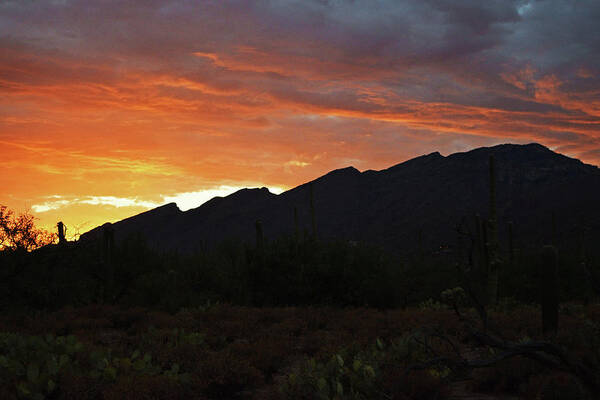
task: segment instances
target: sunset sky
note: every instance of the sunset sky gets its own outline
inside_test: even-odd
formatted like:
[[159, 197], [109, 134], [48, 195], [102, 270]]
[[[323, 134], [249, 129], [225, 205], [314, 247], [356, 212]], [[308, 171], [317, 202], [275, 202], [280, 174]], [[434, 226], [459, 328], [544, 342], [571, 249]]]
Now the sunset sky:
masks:
[[352, 165], [360, 170], [382, 169], [419, 155], [439, 150], [443, 155], [485, 145], [537, 142], [588, 163], [600, 166], [600, 0], [453, 0], [329, 1], [325, 0], [271, 1], [186, 1], [0, 0], [0, 203], [20, 212], [30, 210], [49, 229], [63, 219], [71, 235], [175, 200], [182, 210], [197, 206], [214, 195], [227, 194], [240, 188], [266, 186], [276, 193], [315, 178], [331, 170]]

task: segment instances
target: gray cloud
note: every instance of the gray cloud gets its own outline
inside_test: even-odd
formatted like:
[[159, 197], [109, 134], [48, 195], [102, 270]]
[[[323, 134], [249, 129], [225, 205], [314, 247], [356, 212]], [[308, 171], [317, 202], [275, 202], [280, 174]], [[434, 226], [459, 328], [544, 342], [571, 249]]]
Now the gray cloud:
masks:
[[[600, 136], [597, 124], [599, 95], [600, 35], [600, 2], [593, 0], [480, 0], [342, 1], [333, 0], [261, 1], [109, 1], [67, 0], [63, 1], [5, 1], [0, 4], [0, 46], [6, 56], [1, 58], [0, 79], [13, 84], [36, 84], [69, 82], [116, 83], [123, 72], [150, 72], [154, 75], [187, 79], [216, 91], [239, 93], [228, 100], [248, 106], [280, 102], [310, 109], [335, 109], [377, 115], [393, 113], [405, 116], [416, 110], [409, 102], [423, 103], [418, 107], [436, 103], [514, 113], [523, 126], [521, 132], [554, 127], [571, 134], [553, 135], [574, 144], [586, 123], [592, 136]], [[197, 92], [163, 85], [157, 89], [159, 95], [193, 101]], [[450, 118], [460, 111], [440, 112], [440, 118]], [[213, 59], [192, 55], [196, 52], [215, 54]], [[440, 121], [440, 127], [447, 125], [449, 121]]]

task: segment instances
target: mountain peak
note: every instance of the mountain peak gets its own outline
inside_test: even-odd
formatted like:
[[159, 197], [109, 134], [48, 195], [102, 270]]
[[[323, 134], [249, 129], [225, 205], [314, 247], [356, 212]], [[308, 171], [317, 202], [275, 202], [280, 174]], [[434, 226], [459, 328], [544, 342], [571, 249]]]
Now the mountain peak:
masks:
[[495, 145], [494, 146], [482, 147], [474, 149], [464, 152], [454, 153], [456, 154], [469, 153], [484, 152], [503, 153], [526, 152], [533, 153], [531, 152], [554, 154], [558, 154], [547, 147], [541, 144], [535, 142], [531, 142], [533, 143], [523, 144], [507, 143]]
[[383, 171], [392, 171], [401, 168], [410, 167], [414, 167], [424, 165], [441, 160], [446, 158], [437, 151], [427, 154], [423, 155], [407, 160], [403, 162], [390, 167]]
[[336, 175], [353, 175], [360, 174], [359, 170], [352, 166], [348, 166], [348, 167], [341, 168], [333, 170], [323, 176]]
[[515, 161], [520, 160], [526, 161], [530, 163], [533, 162], [543, 160], [549, 161], [554, 160], [573, 160], [568, 157], [553, 151], [545, 146], [538, 143], [520, 144], [507, 143], [486, 147], [482, 147], [463, 152], [454, 153], [448, 156], [449, 159], [456, 160], [468, 159], [475, 160], [487, 159], [490, 155], [494, 155], [499, 159], [511, 160]]
[[262, 187], [260, 188], [244, 188], [237, 191], [225, 197], [228, 198], [253, 198], [255, 197], [260, 198], [272, 196], [275, 194], [271, 193], [267, 187]]
[[352, 179], [356, 177], [361, 175], [360, 171], [352, 166], [347, 167], [333, 170], [322, 176], [310, 182], [318, 183], [331, 181], [335, 181], [339, 182], [342, 181], [347, 182]]

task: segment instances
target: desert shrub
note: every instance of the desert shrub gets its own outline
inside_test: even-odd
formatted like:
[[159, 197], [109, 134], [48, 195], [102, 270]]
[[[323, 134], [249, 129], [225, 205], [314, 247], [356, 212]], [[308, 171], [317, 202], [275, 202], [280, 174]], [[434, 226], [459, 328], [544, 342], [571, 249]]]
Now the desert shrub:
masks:
[[82, 351], [83, 345], [73, 336], [57, 337], [53, 335], [39, 336], [23, 336], [12, 333], [0, 333], [0, 383], [4, 388], [13, 386], [18, 397], [29, 399], [42, 399], [56, 391], [59, 374], [64, 370], [77, 367], [73, 358], [76, 353]]
[[375, 343], [365, 348], [356, 345], [343, 348], [332, 355], [319, 359], [311, 358], [292, 368], [280, 386], [280, 391], [286, 398], [297, 399], [367, 399], [412, 398], [416, 399], [441, 398], [446, 394], [443, 389], [450, 374], [450, 370], [442, 366], [432, 366], [424, 371], [418, 371], [405, 374], [406, 368], [416, 365], [429, 357], [427, 350], [416, 337], [419, 333], [415, 332], [395, 339], [386, 344], [382, 339], [377, 339]]
[[[140, 377], [144, 376], [163, 377], [182, 385], [190, 383], [190, 374], [183, 372], [178, 364], [174, 363], [164, 367], [154, 361], [150, 352], [142, 353], [137, 349], [129, 355], [120, 356], [110, 348], [94, 346], [85, 346], [74, 336], [55, 336], [51, 334], [43, 336], [22, 335], [11, 333], [0, 333], [0, 387], [11, 392], [19, 398], [36, 400], [63, 395], [72, 391], [78, 392], [84, 388], [79, 385], [82, 381], [87, 382], [87, 394], [91, 393], [89, 388], [96, 386], [98, 390], [91, 397], [96, 396], [103, 386], [113, 384], [123, 377]], [[198, 342], [198, 336], [185, 334], [177, 335], [176, 342]], [[81, 393], [81, 398], [86, 398], [86, 394]]]
[[307, 360], [301, 365], [288, 374], [280, 389], [287, 399], [327, 399], [336, 398], [359, 399], [373, 399], [378, 398], [376, 380], [378, 365], [380, 361], [375, 354], [372, 358], [364, 354], [341, 351], [325, 361], [317, 361], [313, 358]]

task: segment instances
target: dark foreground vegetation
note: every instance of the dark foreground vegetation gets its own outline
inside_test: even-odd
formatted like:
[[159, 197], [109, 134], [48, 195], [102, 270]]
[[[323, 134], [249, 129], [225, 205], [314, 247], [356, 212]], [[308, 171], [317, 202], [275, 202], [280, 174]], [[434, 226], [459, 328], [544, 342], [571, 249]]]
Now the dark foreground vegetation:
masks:
[[[467, 393], [487, 393], [492, 398], [561, 399], [593, 399], [589, 387], [570, 371], [552, 367], [531, 357], [526, 350], [542, 343], [539, 309], [529, 306], [493, 311], [490, 316], [497, 322], [506, 343], [514, 343], [514, 350], [503, 349], [482, 343], [451, 310], [428, 307], [383, 311], [365, 308], [344, 309], [325, 307], [252, 308], [224, 305], [187, 308], [173, 314], [141, 308], [93, 305], [75, 308], [68, 307], [56, 312], [4, 317], [0, 319], [0, 397], [4, 399], [28, 398], [87, 399], [445, 399]], [[600, 306], [564, 305], [560, 313], [561, 325], [552, 343], [568, 350], [569, 357], [577, 358], [585, 368], [597, 368], [600, 361]], [[513, 357], [501, 357], [513, 351]]]
[[[0, 323], [0, 398], [122, 399], [445, 399], [473, 392], [533, 399], [591, 399], [598, 388], [597, 374], [600, 369], [600, 306], [594, 303], [594, 292], [576, 256], [551, 259], [553, 253], [521, 253], [499, 273], [497, 302], [484, 299], [488, 284], [476, 272], [477, 263], [459, 265], [456, 254], [418, 255], [403, 262], [374, 247], [359, 243], [323, 242], [307, 238], [285, 237], [277, 241], [248, 244], [228, 242], [212, 249], [200, 249], [195, 255], [161, 254], [147, 248], [140, 238], [132, 237], [115, 247], [109, 235], [100, 243], [50, 245], [32, 252], [6, 251], [0, 253], [3, 316]], [[552, 262], [558, 266], [560, 309], [558, 327], [545, 327], [542, 319], [545, 277]]]
[[[424, 302], [440, 301], [440, 293], [446, 289], [464, 285], [465, 279], [474, 286], [487, 290], [489, 274], [485, 274], [483, 256], [454, 254], [417, 254], [409, 259], [399, 259], [374, 246], [361, 243], [315, 241], [308, 237], [298, 240], [293, 237], [283, 237], [278, 240], [253, 244], [233, 241], [225, 242], [214, 248], [200, 249], [194, 254], [161, 253], [147, 247], [142, 238], [131, 236], [117, 246], [100, 242], [69, 243], [47, 246], [30, 253], [16, 250], [0, 252], [0, 310], [55, 310], [67, 306], [83, 306], [91, 304], [109, 304], [127, 307], [139, 306], [176, 313], [182, 307], [198, 307], [210, 302], [229, 303], [242, 306], [358, 306], [382, 309], [416, 306]], [[542, 295], [542, 285], [546, 272], [541, 248], [503, 256], [511, 262], [504, 262], [498, 273], [496, 302], [539, 303]], [[596, 275], [594, 259], [589, 258], [584, 268], [578, 253], [559, 252], [557, 258], [559, 286], [556, 290], [561, 301], [587, 302], [594, 298], [593, 283]]]

